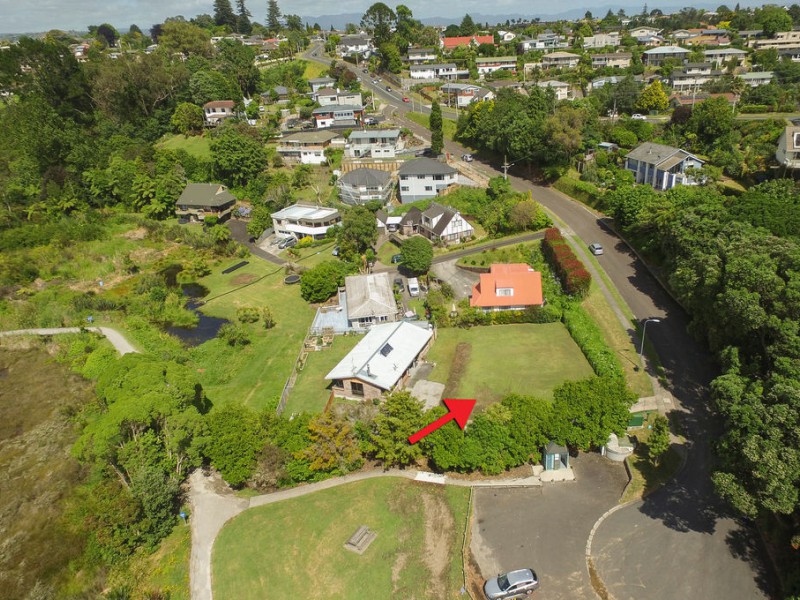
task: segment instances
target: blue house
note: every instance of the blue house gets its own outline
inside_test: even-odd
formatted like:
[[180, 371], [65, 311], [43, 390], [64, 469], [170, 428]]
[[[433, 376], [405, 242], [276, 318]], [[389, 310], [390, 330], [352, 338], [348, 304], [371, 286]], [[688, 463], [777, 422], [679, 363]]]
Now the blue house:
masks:
[[626, 155], [625, 168], [633, 172], [637, 184], [650, 184], [655, 190], [666, 190], [671, 189], [677, 185], [697, 185], [699, 181], [687, 174], [687, 170], [702, 168], [704, 161], [681, 149], [651, 142], [645, 142]]

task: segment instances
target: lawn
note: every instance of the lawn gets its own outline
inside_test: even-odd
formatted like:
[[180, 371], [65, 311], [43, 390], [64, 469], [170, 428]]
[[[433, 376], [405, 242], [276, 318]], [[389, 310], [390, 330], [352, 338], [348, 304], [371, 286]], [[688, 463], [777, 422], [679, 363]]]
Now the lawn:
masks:
[[327, 243], [307, 248], [295, 249], [299, 254], [298, 258], [289, 257], [284, 251], [283, 255], [286, 259], [300, 264], [307, 268], [313, 267], [324, 261], [338, 260], [331, 254], [336, 244], [335, 240], [332, 239]]
[[167, 149], [175, 150], [182, 149], [187, 151], [191, 155], [203, 159], [211, 159], [211, 152], [209, 138], [200, 136], [191, 136], [187, 137], [180, 134], [170, 136], [165, 136], [160, 143], [160, 146]]
[[561, 323], [544, 324], [524, 324], [475, 327], [470, 329], [444, 328], [438, 330], [436, 339], [427, 359], [437, 364], [428, 379], [446, 384], [445, 397], [476, 398], [480, 407], [499, 401], [508, 394], [515, 393], [551, 398], [553, 389], [566, 380], [577, 380], [593, 375], [593, 371], [580, 350]]
[[[445, 139], [453, 141], [456, 131], [456, 121], [448, 118], [443, 118], [442, 130]], [[404, 115], [412, 121], [424, 127], [429, 128], [429, 116], [430, 115], [416, 112], [409, 112]]]
[[389, 266], [391, 265], [391, 259], [393, 255], [400, 253], [400, 247], [390, 241], [386, 241], [378, 250], [378, 260], [383, 264]]
[[132, 584], [136, 593], [135, 597], [146, 597], [146, 592], [153, 590], [160, 590], [169, 594], [170, 600], [190, 600], [189, 564], [191, 543], [191, 528], [180, 522], [161, 543], [153, 554], [138, 554], [128, 563], [127, 568], [114, 575], [120, 577], [120, 584]]
[[360, 335], [349, 335], [347, 336], [335, 336], [332, 346], [321, 351], [308, 353], [307, 359], [303, 369], [299, 372], [293, 388], [289, 396], [285, 411], [287, 415], [301, 412], [322, 413], [330, 395], [330, 391], [327, 386], [330, 382], [323, 377], [338, 364], [357, 343], [364, 338]]
[[457, 261], [457, 265], [462, 266], [469, 266], [488, 267], [492, 264], [497, 263], [528, 263], [531, 256], [531, 252], [534, 248], [539, 246], [539, 242], [520, 243], [516, 245], [503, 247], [495, 249], [484, 249], [478, 253], [469, 255], [461, 258]]
[[305, 61], [305, 70], [303, 76], [303, 78], [307, 80], [321, 77], [328, 72], [330, 66], [314, 61]]
[[279, 396], [289, 376], [315, 312], [313, 308], [301, 298], [299, 285], [284, 285], [284, 269], [251, 256], [249, 265], [229, 274], [221, 274], [222, 270], [240, 261], [236, 259], [224, 261], [213, 269], [213, 273], [198, 281], [211, 290], [202, 311], [210, 315], [235, 320], [237, 308], [243, 306], [270, 307], [276, 322], [274, 329], [267, 330], [259, 323], [246, 326], [251, 336], [251, 344], [235, 350], [217, 338], [191, 350], [191, 356], [200, 376], [200, 380], [209, 397], [215, 402], [240, 401], [260, 409]]
[[[384, 477], [349, 484], [246, 511], [225, 526], [216, 541], [212, 560], [214, 597], [264, 600], [289, 598], [367, 600], [390, 598], [428, 598], [436, 600], [461, 598], [461, 545], [468, 507], [469, 489], [424, 484], [403, 479]], [[379, 534], [362, 555], [347, 550], [342, 546], [362, 524]]]

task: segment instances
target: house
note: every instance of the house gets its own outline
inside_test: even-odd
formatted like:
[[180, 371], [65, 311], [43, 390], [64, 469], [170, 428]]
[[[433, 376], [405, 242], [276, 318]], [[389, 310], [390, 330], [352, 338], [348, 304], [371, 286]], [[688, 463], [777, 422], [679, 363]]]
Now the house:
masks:
[[[410, 236], [420, 231], [420, 226], [422, 219], [422, 211], [416, 207], [412, 207], [405, 215], [403, 215], [398, 225], [398, 228], [401, 234], [405, 236]], [[387, 221], [387, 229], [389, 229], [389, 225]]]
[[495, 97], [492, 91], [473, 84], [463, 83], [445, 83], [438, 89], [446, 100], [448, 106], [455, 106], [459, 108], [466, 107], [474, 101], [490, 100]]
[[[609, 76], [597, 78], [591, 81], [588, 87], [593, 90], [604, 86], [605, 85], [616, 85], [623, 81], [627, 76], [612, 75], [614, 76]], [[641, 83], [643, 79], [641, 75], [637, 75], [632, 77], [637, 83]]]
[[537, 35], [536, 39], [524, 39], [519, 41], [517, 45], [518, 54], [523, 54], [530, 51], [539, 50], [549, 52], [560, 49], [567, 48], [568, 44], [565, 36], [549, 31]]
[[398, 170], [400, 199], [402, 203], [408, 203], [423, 199], [435, 197], [441, 191], [457, 182], [457, 170], [446, 164], [430, 158], [423, 157], [405, 162]]
[[627, 52], [621, 52], [617, 53], [604, 53], [591, 55], [592, 65], [594, 69], [606, 67], [617, 68], [628, 68], [631, 66], [632, 58], [632, 54]]
[[289, 91], [287, 87], [278, 85], [270, 87], [270, 90], [261, 94], [262, 103], [270, 103], [274, 102], [283, 103], [287, 102], [289, 98]]
[[790, 125], [785, 128], [778, 141], [778, 146], [775, 155], [777, 162], [787, 168], [794, 169], [800, 168], [800, 126]]
[[652, 48], [661, 46], [667, 41], [661, 36], [655, 35], [657, 36], [646, 36], [641, 38], [637, 38], [637, 43], [648, 48]]
[[311, 88], [312, 94], [317, 92], [322, 89], [331, 87], [336, 84], [336, 80], [332, 78], [328, 77], [323, 77], [319, 78], [314, 78], [307, 80]]
[[790, 48], [786, 48], [778, 50], [779, 60], [788, 60], [792, 62], [800, 62], [800, 48], [791, 49]]
[[443, 79], [455, 79], [457, 76], [457, 66], [453, 63], [430, 64], [412, 65], [409, 69], [411, 79], [422, 79], [426, 80]]
[[[388, 232], [396, 232], [400, 229], [404, 216], [405, 215], [397, 216], [390, 216], [382, 209], [375, 212], [378, 229], [383, 229]], [[415, 208], [414, 210], [420, 211]]]
[[337, 180], [337, 186], [339, 190], [339, 197], [342, 202], [352, 205], [360, 205], [373, 200], [378, 200], [384, 205], [388, 203], [392, 191], [393, 181], [390, 173], [386, 171], [363, 167], [349, 171]]
[[277, 152], [287, 161], [305, 164], [321, 165], [327, 162], [324, 152], [331, 144], [334, 139], [340, 137], [338, 133], [329, 131], [307, 131], [289, 134], [278, 140]]
[[362, 122], [364, 111], [363, 106], [339, 105], [332, 105], [315, 108], [312, 112], [312, 116], [315, 122], [317, 128], [338, 127], [356, 127]]
[[360, 342], [324, 377], [332, 382], [331, 387], [333, 394], [338, 397], [368, 400], [379, 400], [383, 393], [402, 388], [409, 378], [409, 372], [424, 356], [430, 345], [434, 333], [424, 324], [417, 324], [401, 321], [373, 326]]
[[416, 65], [437, 60], [436, 52], [434, 48], [408, 48], [408, 60], [412, 65]]
[[507, 43], [513, 41], [518, 36], [514, 32], [508, 31], [500, 30], [496, 32], [501, 43]]
[[724, 30], [702, 30], [697, 34], [687, 40], [693, 45], [700, 46], [717, 46], [721, 47], [730, 45], [731, 41], [728, 32]]
[[365, 157], [378, 158], [395, 158], [396, 152], [402, 148], [400, 133], [400, 129], [370, 129], [368, 130], [355, 130], [351, 132], [348, 145], [345, 148], [345, 155], [352, 158], [361, 158]]
[[675, 69], [671, 72], [669, 81], [671, 86], [675, 92], [682, 93], [693, 91], [697, 91], [699, 88], [722, 74], [718, 71], [712, 71], [712, 67], [711, 63], [686, 63], [682, 69]]
[[556, 51], [545, 55], [542, 59], [542, 66], [545, 68], [554, 68], [571, 69], [577, 67], [581, 56], [572, 53]]
[[661, 34], [662, 30], [658, 29], [648, 26], [641, 26], [636, 28], [628, 30], [628, 35], [638, 40], [642, 38], [646, 38], [658, 36]]
[[494, 45], [494, 35], [474, 35], [472, 36], [466, 36], [446, 37], [440, 38], [440, 47], [446, 52], [451, 51], [460, 46], [470, 46], [477, 47], [483, 44]]
[[669, 37], [675, 41], [679, 43], [683, 42], [695, 35], [692, 31], [685, 29], [677, 29], [673, 30]]
[[526, 264], [492, 264], [489, 273], [481, 273], [479, 282], [474, 285], [470, 299], [470, 307], [479, 308], [487, 312], [507, 310], [521, 310], [533, 306], [542, 306], [544, 302], [543, 298], [541, 274]]
[[362, 106], [363, 104], [361, 92], [340, 91], [329, 88], [324, 88], [316, 92], [316, 99], [321, 107], [339, 105]]
[[676, 46], [660, 46], [643, 51], [642, 58], [644, 64], [651, 66], [660, 66], [668, 59], [672, 59], [683, 62], [691, 52], [687, 49]]
[[536, 86], [544, 88], [549, 88], [554, 90], [556, 99], [559, 100], [570, 100], [574, 98], [569, 84], [554, 80], [548, 80], [546, 81], [541, 81], [536, 83]]
[[729, 105], [734, 106], [738, 101], [738, 96], [730, 92], [720, 93], [694, 92], [690, 95], [672, 94], [669, 98], [670, 105], [673, 107], [684, 106], [691, 106], [711, 98], [721, 97], [725, 99]]
[[272, 214], [273, 228], [277, 236], [301, 238], [310, 237], [314, 239], [324, 239], [329, 228], [339, 224], [342, 220], [338, 210], [331, 208], [298, 204], [294, 204]]
[[229, 193], [225, 185], [212, 183], [188, 183], [176, 202], [176, 215], [181, 219], [186, 219], [191, 222], [202, 222], [208, 217], [216, 217], [219, 223], [229, 220], [236, 198]]
[[774, 48], [779, 50], [784, 49], [791, 49], [800, 48], [800, 30], [777, 32], [773, 38], [763, 39], [754, 39], [751, 44], [755, 50], [760, 50]]
[[418, 232], [433, 242], [457, 242], [474, 235], [474, 228], [455, 209], [433, 202], [428, 209], [421, 213]]
[[345, 278], [345, 284], [348, 326], [353, 329], [368, 329], [374, 325], [398, 321], [399, 313], [388, 271], [387, 272], [364, 275], [353, 275]]
[[747, 53], [746, 51], [735, 48], [716, 48], [714, 49], [705, 50], [703, 53], [706, 62], [710, 62], [715, 68], [721, 68], [729, 63], [734, 58], [737, 66], [741, 66], [744, 64]]
[[667, 190], [679, 185], [694, 185], [698, 183], [694, 178], [685, 173], [689, 168], [698, 169], [702, 167], [704, 162], [695, 156], [679, 148], [649, 142], [645, 142], [626, 155], [625, 168], [634, 173], [636, 183], [645, 184], [650, 184], [657, 190]]
[[359, 35], [346, 35], [341, 37], [336, 50], [339, 55], [343, 57], [355, 54], [359, 55], [363, 58], [369, 58], [372, 51], [372, 45], [371, 40], [367, 37]]
[[617, 30], [605, 33], [596, 33], [595, 35], [583, 37], [583, 47], [586, 49], [597, 49], [607, 47], [616, 47], [620, 45], [620, 34]]
[[757, 87], [761, 85], [765, 85], [771, 83], [774, 75], [772, 71], [762, 71], [758, 72], [754, 71], [755, 72], [744, 73], [738, 76], [746, 85], [753, 87]]
[[493, 72], [503, 70], [516, 73], [517, 65], [517, 60], [516, 56], [506, 56], [502, 57], [479, 58], [475, 59], [477, 70], [480, 78]]
[[218, 125], [225, 119], [235, 116], [234, 107], [236, 102], [226, 100], [224, 101], [212, 101], [203, 105], [204, 120], [206, 126], [211, 127]]

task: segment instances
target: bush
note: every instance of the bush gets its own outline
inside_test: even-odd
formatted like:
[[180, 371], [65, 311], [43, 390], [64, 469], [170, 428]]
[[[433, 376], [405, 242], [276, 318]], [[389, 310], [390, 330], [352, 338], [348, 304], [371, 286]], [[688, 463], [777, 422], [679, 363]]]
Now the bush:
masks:
[[252, 307], [239, 307], [236, 312], [237, 320], [241, 323], [254, 323], [258, 321], [260, 316], [258, 308]]
[[543, 255], [552, 268], [555, 274], [559, 279], [565, 292], [578, 298], [583, 298], [588, 294], [591, 283], [591, 277], [583, 264], [576, 256], [557, 228], [551, 228], [545, 231], [545, 238], [542, 243], [541, 247]]
[[558, 179], [552, 186], [558, 190], [572, 197], [589, 206], [602, 209], [605, 205], [602, 191], [594, 185], [586, 181], [576, 180], [565, 176]]
[[314, 303], [323, 302], [335, 294], [338, 290], [339, 286], [343, 285], [344, 279], [347, 272], [347, 266], [343, 263], [335, 261], [325, 261], [310, 269], [303, 273], [301, 277], [301, 295], [306, 301]]
[[227, 323], [221, 326], [217, 336], [220, 340], [221, 339], [231, 346], [244, 346], [250, 343], [250, 340], [247, 331], [242, 326], [231, 323]]
[[572, 304], [564, 309], [562, 320], [571, 336], [583, 353], [596, 375], [601, 376], [624, 377], [621, 363], [615, 354], [607, 345], [602, 333], [596, 324], [580, 305]]

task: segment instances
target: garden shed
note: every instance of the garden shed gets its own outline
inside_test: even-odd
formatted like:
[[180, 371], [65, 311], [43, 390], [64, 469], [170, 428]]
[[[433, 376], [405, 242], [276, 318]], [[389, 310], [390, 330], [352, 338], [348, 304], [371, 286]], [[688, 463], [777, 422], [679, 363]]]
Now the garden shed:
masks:
[[552, 441], [547, 444], [544, 450], [544, 467], [546, 471], [565, 469], [569, 467], [569, 456], [568, 449], [564, 446], [555, 443]]

